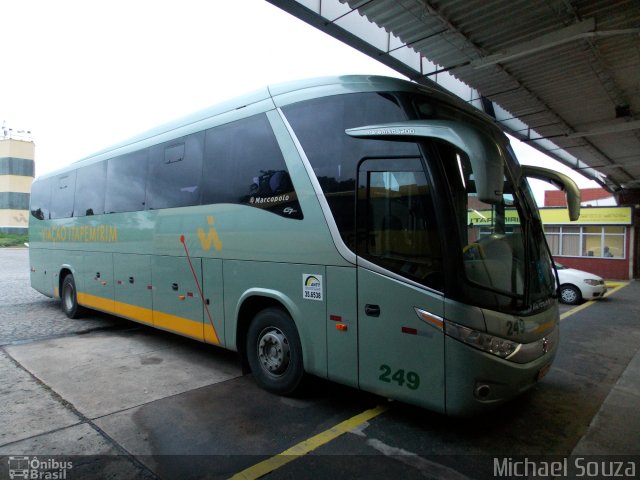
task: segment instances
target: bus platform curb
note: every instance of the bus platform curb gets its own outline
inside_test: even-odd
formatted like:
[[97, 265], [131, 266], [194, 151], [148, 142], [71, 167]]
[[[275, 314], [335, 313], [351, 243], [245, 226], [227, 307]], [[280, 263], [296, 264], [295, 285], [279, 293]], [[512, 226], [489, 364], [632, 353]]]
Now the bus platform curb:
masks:
[[603, 455], [640, 455], [640, 415], [638, 415], [638, 407], [640, 403], [640, 349], [630, 362], [624, 372], [609, 393], [598, 412], [593, 418], [585, 434], [580, 440], [572, 452], [572, 456]]
[[[615, 455], [640, 455], [640, 415], [638, 415], [638, 406], [640, 406], [640, 347], [636, 352], [627, 365], [625, 369], [611, 389], [599, 410], [592, 419], [585, 433], [579, 441], [573, 451], [571, 456], [579, 456], [596, 455], [600, 456]], [[640, 282], [631, 280], [624, 289], [636, 290], [640, 291]], [[640, 315], [635, 318], [640, 324]]]

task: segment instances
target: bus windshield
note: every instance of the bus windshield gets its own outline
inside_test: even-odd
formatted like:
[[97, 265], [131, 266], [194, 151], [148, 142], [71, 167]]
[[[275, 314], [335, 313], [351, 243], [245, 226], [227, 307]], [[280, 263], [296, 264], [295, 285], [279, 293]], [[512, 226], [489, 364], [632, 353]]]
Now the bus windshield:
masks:
[[519, 184], [511, 174], [518, 171], [518, 166], [511, 154], [505, 156], [504, 183], [502, 198], [496, 203], [485, 203], [478, 198], [474, 173], [469, 159], [463, 152], [447, 147], [441, 147], [445, 154], [456, 159], [448, 162], [448, 181], [458, 226], [458, 233], [462, 254], [466, 284], [461, 290], [469, 303], [496, 310], [523, 314], [546, 308], [553, 294], [554, 283], [551, 259], [544, 240], [537, 211], [524, 180]]
[[[348, 135], [363, 140], [379, 140], [403, 143], [418, 142], [422, 147], [423, 156], [430, 171], [438, 171], [440, 167], [445, 171], [446, 185], [440, 196], [450, 196], [450, 201], [439, 199], [442, 208], [450, 212], [458, 238], [446, 229], [441, 229], [452, 259], [461, 256], [463, 265], [455, 269], [464, 275], [452, 275], [446, 294], [463, 302], [503, 312], [525, 314], [545, 309], [550, 305], [554, 287], [552, 263], [546, 245], [538, 214], [526, 181], [505, 136], [491, 126], [461, 110], [431, 102], [428, 118], [364, 126], [345, 130]], [[417, 224], [410, 217], [403, 222], [398, 220], [395, 225], [406, 225], [401, 229], [406, 235], [408, 225]], [[414, 247], [413, 256], [421, 257], [423, 247]], [[431, 219], [424, 217], [418, 225], [428, 225]], [[411, 208], [406, 210], [414, 217], [419, 210]], [[392, 234], [399, 228], [386, 224]], [[441, 223], [451, 223], [450, 218], [440, 218]], [[402, 267], [403, 275], [412, 278], [403, 272], [416, 269]], [[420, 281], [432, 289], [438, 285]], [[422, 258], [427, 264], [432, 264], [432, 258]], [[433, 157], [433, 148], [439, 153]], [[412, 204], [408, 197], [404, 203]]]
[[489, 309], [524, 315], [547, 309], [554, 295], [553, 265], [546, 243], [538, 211], [526, 179], [521, 173], [521, 168], [505, 136], [496, 132], [487, 124], [463, 109], [453, 107], [449, 103], [419, 96], [404, 100], [417, 119], [442, 119], [462, 123], [480, 131], [486, 144], [494, 146], [492, 157], [499, 156], [504, 167], [501, 195], [487, 203], [479, 193], [487, 190], [481, 179], [487, 178], [483, 166], [469, 158], [467, 154], [449, 143], [439, 142], [437, 146], [447, 179], [447, 189], [451, 194], [459, 241], [456, 250], [462, 251], [463, 275], [457, 276], [451, 294], [461, 301]]

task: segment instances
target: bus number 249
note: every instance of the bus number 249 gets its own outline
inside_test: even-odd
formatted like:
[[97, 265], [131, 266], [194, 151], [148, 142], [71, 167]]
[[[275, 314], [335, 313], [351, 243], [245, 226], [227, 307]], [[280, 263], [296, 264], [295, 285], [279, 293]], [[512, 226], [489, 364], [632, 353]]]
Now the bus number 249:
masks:
[[406, 385], [406, 387], [412, 390], [418, 390], [420, 383], [420, 376], [415, 372], [410, 371], [406, 373], [404, 369], [400, 369], [394, 372], [389, 365], [384, 364], [379, 367], [380, 375], [378, 380], [388, 383], [396, 382], [401, 387]]

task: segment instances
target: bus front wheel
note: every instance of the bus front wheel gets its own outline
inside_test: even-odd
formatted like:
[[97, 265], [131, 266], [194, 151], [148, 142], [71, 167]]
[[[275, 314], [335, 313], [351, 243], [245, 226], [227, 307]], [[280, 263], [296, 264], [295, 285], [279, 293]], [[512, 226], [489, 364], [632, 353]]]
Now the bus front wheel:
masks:
[[74, 278], [72, 274], [65, 275], [62, 285], [61, 296], [61, 307], [66, 316], [73, 319], [78, 318], [82, 315], [83, 311], [82, 307], [80, 307], [77, 301], [77, 292]]
[[255, 316], [248, 329], [246, 350], [248, 362], [256, 382], [261, 387], [276, 394], [288, 395], [294, 392], [300, 384], [304, 373], [301, 343], [294, 323], [290, 316], [280, 308], [266, 308]]

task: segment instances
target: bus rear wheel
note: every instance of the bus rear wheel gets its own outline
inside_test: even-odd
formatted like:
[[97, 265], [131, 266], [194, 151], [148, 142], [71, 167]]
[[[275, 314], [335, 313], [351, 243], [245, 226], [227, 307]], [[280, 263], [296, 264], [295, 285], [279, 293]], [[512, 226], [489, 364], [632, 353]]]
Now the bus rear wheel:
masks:
[[61, 307], [66, 316], [73, 319], [78, 318], [81, 316], [84, 310], [77, 302], [77, 292], [74, 278], [72, 274], [68, 274], [63, 278], [61, 293]]
[[248, 330], [246, 347], [247, 359], [256, 383], [261, 387], [276, 394], [285, 395], [292, 394], [301, 383], [304, 373], [302, 350], [298, 333], [291, 317], [285, 312], [278, 308], [267, 308], [256, 315], [250, 325]]

